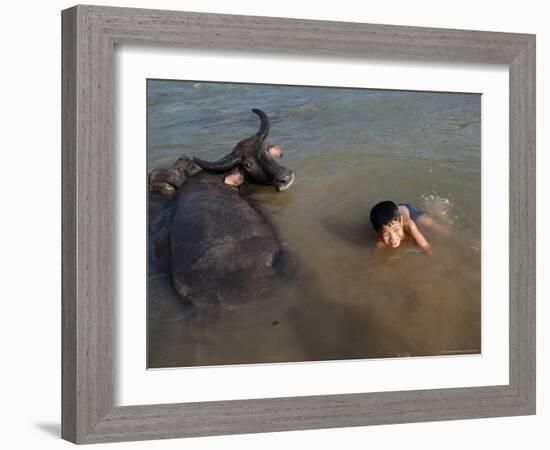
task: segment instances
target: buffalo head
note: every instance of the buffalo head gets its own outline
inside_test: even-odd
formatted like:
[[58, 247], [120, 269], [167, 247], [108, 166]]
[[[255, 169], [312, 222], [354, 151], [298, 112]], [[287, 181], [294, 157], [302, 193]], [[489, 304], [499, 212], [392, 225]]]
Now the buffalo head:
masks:
[[278, 163], [277, 159], [282, 157], [281, 149], [275, 145], [266, 145], [265, 140], [269, 132], [270, 124], [268, 117], [264, 112], [258, 109], [251, 109], [261, 119], [260, 129], [256, 134], [239, 142], [228, 155], [214, 162], [207, 161], [197, 158], [193, 158], [194, 162], [204, 170], [217, 173], [229, 172], [225, 182], [229, 184], [237, 185], [245, 180], [251, 183], [274, 185], [280, 191], [288, 189], [294, 180], [294, 173]]

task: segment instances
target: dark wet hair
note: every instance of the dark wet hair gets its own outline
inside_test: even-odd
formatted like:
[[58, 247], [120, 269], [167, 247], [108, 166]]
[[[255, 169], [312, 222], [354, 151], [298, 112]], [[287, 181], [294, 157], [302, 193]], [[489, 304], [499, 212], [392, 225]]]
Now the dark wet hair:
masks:
[[378, 232], [382, 227], [382, 226], [391, 224], [392, 221], [400, 219], [400, 214], [397, 206], [394, 202], [390, 201], [383, 201], [378, 203], [371, 209], [370, 216], [370, 220], [374, 228]]

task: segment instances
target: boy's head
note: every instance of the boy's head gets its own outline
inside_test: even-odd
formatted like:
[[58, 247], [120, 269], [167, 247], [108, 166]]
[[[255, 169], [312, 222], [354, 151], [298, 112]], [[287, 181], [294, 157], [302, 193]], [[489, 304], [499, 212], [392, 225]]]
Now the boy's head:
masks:
[[397, 205], [391, 201], [382, 201], [374, 206], [371, 210], [370, 215], [370, 220], [379, 237], [384, 244], [395, 248], [399, 247], [400, 243], [404, 236], [403, 225], [403, 221]]

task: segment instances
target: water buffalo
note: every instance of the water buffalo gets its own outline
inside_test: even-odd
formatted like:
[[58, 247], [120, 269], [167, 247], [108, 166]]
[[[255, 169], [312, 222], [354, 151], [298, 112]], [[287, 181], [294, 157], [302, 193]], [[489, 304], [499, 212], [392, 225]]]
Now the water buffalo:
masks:
[[265, 144], [270, 127], [269, 119], [262, 110], [252, 109], [261, 121], [259, 131], [254, 135], [239, 142], [229, 154], [217, 161], [211, 162], [196, 158], [181, 157], [171, 168], [154, 170], [149, 177], [149, 188], [156, 196], [168, 199], [162, 203], [157, 214], [150, 221], [150, 240], [157, 240], [155, 255], [165, 259], [164, 269], [170, 274], [172, 284], [179, 296], [198, 307], [215, 305], [232, 306], [251, 302], [264, 296], [271, 288], [280, 268], [283, 252], [272, 223], [267, 217], [240, 192], [239, 186], [244, 183], [273, 185], [278, 191], [283, 191], [290, 187], [294, 180], [294, 173], [278, 163], [282, 153], [278, 146]]

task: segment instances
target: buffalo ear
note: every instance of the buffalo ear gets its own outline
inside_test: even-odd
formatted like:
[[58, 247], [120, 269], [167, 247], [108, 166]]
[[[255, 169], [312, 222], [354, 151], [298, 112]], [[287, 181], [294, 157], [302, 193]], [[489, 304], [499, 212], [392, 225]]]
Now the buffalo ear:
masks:
[[282, 151], [278, 145], [269, 145], [267, 148], [268, 153], [273, 157], [276, 158], [282, 158], [283, 153], [282, 152]]
[[234, 167], [241, 162], [241, 157], [231, 153], [220, 160], [213, 162], [211, 162], [194, 157], [193, 160], [198, 166], [206, 170], [219, 173], [228, 171]]
[[235, 186], [236, 187], [240, 185], [244, 182], [244, 178], [242, 174], [238, 168], [234, 168], [224, 179], [224, 183], [231, 186]]

